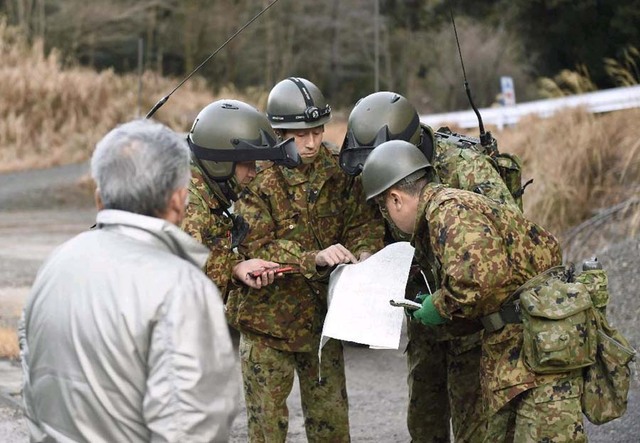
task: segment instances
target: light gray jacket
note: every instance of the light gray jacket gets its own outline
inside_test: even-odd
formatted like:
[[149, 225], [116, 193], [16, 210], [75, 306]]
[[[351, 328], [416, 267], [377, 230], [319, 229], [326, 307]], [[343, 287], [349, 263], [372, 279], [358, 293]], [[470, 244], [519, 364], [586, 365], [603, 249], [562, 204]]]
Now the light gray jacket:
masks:
[[208, 250], [171, 223], [159, 219], [116, 210], [98, 212], [96, 229], [79, 235], [59, 247], [47, 260], [39, 271], [24, 309], [20, 332], [24, 385], [23, 395], [32, 441], [89, 442], [215, 442], [227, 440], [230, 426], [237, 412], [240, 389], [239, 375], [218, 288], [198, 269], [206, 262]]

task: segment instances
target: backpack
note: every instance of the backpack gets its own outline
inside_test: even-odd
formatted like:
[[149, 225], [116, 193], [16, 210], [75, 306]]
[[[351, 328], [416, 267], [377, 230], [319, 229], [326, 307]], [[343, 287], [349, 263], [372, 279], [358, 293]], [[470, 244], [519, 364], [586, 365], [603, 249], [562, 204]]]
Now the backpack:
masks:
[[497, 141], [493, 138], [493, 143], [487, 147], [483, 147], [478, 138], [471, 137], [454, 133], [447, 127], [441, 127], [433, 134], [437, 138], [443, 139], [458, 146], [463, 149], [472, 149], [491, 158], [494, 167], [497, 171], [520, 209], [523, 210], [523, 205], [522, 196], [526, 187], [533, 182], [533, 179], [528, 180], [523, 186], [522, 181], [522, 162], [518, 155], [498, 152]]

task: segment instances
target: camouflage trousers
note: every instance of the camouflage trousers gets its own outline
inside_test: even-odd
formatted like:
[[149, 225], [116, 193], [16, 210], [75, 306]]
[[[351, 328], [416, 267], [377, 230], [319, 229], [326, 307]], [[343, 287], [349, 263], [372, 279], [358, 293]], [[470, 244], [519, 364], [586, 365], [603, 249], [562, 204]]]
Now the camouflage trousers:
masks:
[[482, 410], [482, 395], [480, 383], [480, 364], [481, 350], [479, 333], [444, 341], [437, 341], [435, 330], [416, 321], [408, 321], [409, 342], [407, 348], [409, 400], [407, 420], [408, 428], [413, 442], [445, 443], [450, 441], [450, 420], [452, 422], [454, 442], [483, 442], [486, 425]]
[[581, 405], [582, 377], [576, 376], [537, 387], [529, 390], [512, 400], [489, 419], [488, 428], [485, 443], [494, 443], [513, 442], [518, 443], [562, 443], [571, 442], [581, 443], [587, 441], [584, 428]]
[[285, 442], [288, 429], [288, 410], [286, 401], [293, 387], [294, 373], [298, 374], [307, 441], [312, 442], [342, 443], [350, 441], [349, 427], [348, 406], [342, 345], [340, 341], [330, 340], [323, 348], [320, 372], [317, 352], [299, 353], [282, 351], [267, 346], [257, 340], [253, 340], [242, 334], [239, 347], [248, 423], [249, 442]]

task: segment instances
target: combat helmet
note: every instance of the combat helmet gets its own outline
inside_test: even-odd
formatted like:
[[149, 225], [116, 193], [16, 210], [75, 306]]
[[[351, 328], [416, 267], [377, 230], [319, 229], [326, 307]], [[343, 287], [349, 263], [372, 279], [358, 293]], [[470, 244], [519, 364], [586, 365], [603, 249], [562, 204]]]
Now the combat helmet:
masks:
[[347, 133], [340, 154], [340, 166], [348, 174], [354, 176], [360, 173], [367, 157], [374, 148], [384, 142], [391, 140], [404, 140], [419, 147], [429, 159], [432, 154], [432, 143], [429, 144], [428, 149], [423, 149], [423, 132], [417, 110], [406, 98], [399, 94], [387, 91], [381, 91], [369, 95], [359, 100], [351, 112], [348, 119]]
[[369, 200], [381, 194], [394, 185], [404, 179], [413, 175], [417, 179], [428, 174], [431, 182], [435, 176], [435, 171], [423, 153], [413, 144], [403, 140], [392, 140], [382, 143], [371, 151], [365, 162], [362, 172], [362, 182], [366, 199]]
[[260, 160], [270, 160], [288, 167], [296, 167], [300, 162], [300, 158], [292, 138], [278, 143], [276, 136], [265, 115], [252, 106], [241, 101], [228, 99], [222, 99], [211, 103], [201, 110], [195, 120], [187, 137], [187, 141], [194, 156], [208, 178], [219, 182], [233, 180], [236, 162], [242, 162]]
[[276, 84], [270, 92], [267, 101], [267, 115], [273, 129], [306, 129], [321, 126], [329, 122], [331, 118], [331, 108], [319, 88], [307, 79], [296, 77], [290, 77]]

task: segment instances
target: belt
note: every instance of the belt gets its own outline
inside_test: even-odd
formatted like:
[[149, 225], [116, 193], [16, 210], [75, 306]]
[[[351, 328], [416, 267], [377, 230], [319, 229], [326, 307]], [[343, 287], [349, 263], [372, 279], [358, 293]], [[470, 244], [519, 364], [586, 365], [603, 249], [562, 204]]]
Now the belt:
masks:
[[532, 278], [523, 284], [509, 297], [507, 302], [501, 306], [500, 310], [479, 319], [487, 332], [494, 332], [500, 330], [507, 324], [522, 323], [519, 298], [522, 292], [538, 285], [545, 284], [549, 279], [560, 278], [567, 282], [573, 272], [572, 264], [568, 267], [560, 265], [548, 269]]
[[520, 312], [520, 304], [519, 300], [515, 300], [502, 306], [499, 311], [493, 313], [483, 317], [480, 320], [484, 328], [488, 332], [494, 332], [500, 330], [507, 324], [523, 323]]

